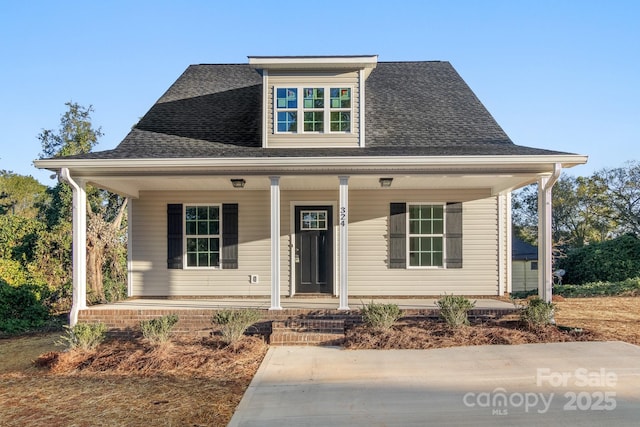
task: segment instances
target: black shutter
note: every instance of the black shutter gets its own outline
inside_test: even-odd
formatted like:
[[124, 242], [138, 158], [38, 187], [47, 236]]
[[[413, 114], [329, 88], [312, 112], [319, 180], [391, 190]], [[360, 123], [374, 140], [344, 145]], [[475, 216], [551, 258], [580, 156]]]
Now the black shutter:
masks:
[[167, 269], [183, 269], [183, 262], [182, 258], [183, 254], [183, 221], [182, 217], [183, 211], [183, 204], [167, 204]]
[[238, 204], [223, 204], [222, 207], [222, 236], [221, 265], [223, 269], [238, 269]]
[[389, 268], [398, 269], [405, 269], [407, 264], [406, 257], [406, 203], [390, 203], [389, 230]]
[[462, 268], [463, 260], [462, 252], [463, 246], [462, 217], [462, 202], [451, 202], [446, 204], [446, 268]]

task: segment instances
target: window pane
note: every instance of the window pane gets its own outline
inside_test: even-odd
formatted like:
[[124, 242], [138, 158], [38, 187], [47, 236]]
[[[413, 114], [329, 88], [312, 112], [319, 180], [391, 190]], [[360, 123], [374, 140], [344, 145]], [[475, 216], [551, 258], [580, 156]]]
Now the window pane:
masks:
[[412, 266], [420, 266], [419, 261], [419, 253], [410, 253], [409, 260], [409, 265]]
[[433, 260], [432, 265], [435, 266], [443, 266], [443, 253], [441, 252], [434, 252], [433, 255]]
[[297, 88], [278, 88], [276, 93], [277, 103], [276, 102], [277, 108], [297, 108]]
[[304, 112], [304, 131], [309, 132], [322, 132], [324, 129], [323, 122], [324, 116], [324, 112]]
[[443, 234], [443, 221], [438, 219], [436, 220], [434, 220], [433, 223], [432, 234]]
[[195, 207], [187, 207], [185, 210], [185, 219], [188, 221], [196, 220], [197, 218], [197, 208]]
[[198, 221], [197, 224], [197, 234], [200, 235], [205, 235], [209, 234], [208, 227], [208, 222], [206, 221]]
[[434, 237], [433, 239], [432, 237], [433, 251], [438, 252], [442, 252], [443, 250], [443, 239], [440, 237]]
[[278, 112], [277, 117], [278, 122], [277, 127], [279, 132], [297, 132], [297, 112]]
[[204, 253], [198, 253], [198, 266], [201, 267], [205, 267], [209, 266], [208, 262], [209, 258], [208, 254], [206, 252]]
[[350, 112], [331, 112], [330, 116], [331, 118], [331, 131], [350, 131]]
[[187, 256], [187, 266], [193, 267], [197, 266], [197, 254], [195, 253], [188, 253]]
[[324, 108], [324, 88], [304, 88], [304, 108]]
[[196, 222], [192, 221], [188, 221], [186, 224], [186, 235], [195, 235], [196, 233]]
[[330, 104], [331, 108], [350, 108], [351, 106], [350, 99], [351, 101], [351, 95], [350, 88], [330, 88]]
[[420, 266], [432, 266], [431, 255], [431, 253], [426, 253], [422, 252], [421, 254], [420, 252]]
[[192, 238], [188, 238], [187, 241], [187, 252], [195, 252], [197, 247], [197, 243], [196, 241], [197, 239]]
[[210, 222], [209, 230], [209, 234], [217, 235], [220, 234], [219, 231], [219, 221], [214, 221]]

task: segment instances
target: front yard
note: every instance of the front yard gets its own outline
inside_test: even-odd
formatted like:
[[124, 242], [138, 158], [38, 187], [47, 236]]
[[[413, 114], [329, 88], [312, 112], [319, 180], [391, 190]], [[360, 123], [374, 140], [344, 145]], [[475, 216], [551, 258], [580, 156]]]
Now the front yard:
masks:
[[[41, 355], [62, 350], [54, 345], [60, 333], [0, 340], [0, 418], [2, 426], [93, 426], [116, 425], [141, 426], [223, 426], [227, 424], [266, 352], [266, 345], [255, 338], [248, 338], [236, 349], [226, 348], [214, 339], [177, 341], [166, 347], [154, 348], [133, 342], [113, 342], [104, 344], [96, 352], [63, 356], [50, 354], [40, 360], [52, 368], [37, 367], [33, 362]], [[559, 326], [582, 329], [581, 339], [621, 340], [640, 345], [640, 297], [600, 297], [596, 298], [568, 299], [555, 302], [557, 308], [556, 319]], [[502, 333], [481, 334], [476, 326], [461, 328], [458, 337], [450, 332], [448, 340], [478, 344], [478, 336], [494, 336], [494, 344], [508, 343]], [[538, 341], [557, 340], [557, 333], [547, 331], [532, 338]], [[525, 331], [513, 329], [512, 343], [518, 343]], [[440, 329], [439, 338], [445, 333]]]

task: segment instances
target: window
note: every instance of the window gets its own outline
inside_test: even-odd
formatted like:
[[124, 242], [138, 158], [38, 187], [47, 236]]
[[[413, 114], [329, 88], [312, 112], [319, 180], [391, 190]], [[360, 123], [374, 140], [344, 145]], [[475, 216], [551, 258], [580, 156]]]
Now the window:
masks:
[[[336, 133], [346, 133], [351, 132], [352, 103], [351, 99], [352, 89], [348, 87], [288, 87], [288, 88], [275, 88], [275, 112], [276, 124], [275, 128], [277, 133], [325, 133], [329, 132]], [[302, 102], [298, 102], [298, 93], [302, 93]], [[299, 123], [298, 117], [302, 117], [302, 123]], [[328, 103], [325, 97], [329, 94]]]
[[534, 262], [531, 262], [530, 268], [533, 272], [533, 270], [538, 270], [538, 262], [536, 261], [532, 261]]
[[185, 205], [185, 229], [186, 267], [220, 267], [220, 251], [221, 229], [220, 207], [216, 205]]
[[418, 205], [409, 205], [408, 232], [409, 243], [408, 249], [409, 267], [442, 267], [444, 258], [444, 206], [439, 204], [429, 205], [422, 204]]
[[327, 230], [327, 211], [301, 211], [301, 230]]

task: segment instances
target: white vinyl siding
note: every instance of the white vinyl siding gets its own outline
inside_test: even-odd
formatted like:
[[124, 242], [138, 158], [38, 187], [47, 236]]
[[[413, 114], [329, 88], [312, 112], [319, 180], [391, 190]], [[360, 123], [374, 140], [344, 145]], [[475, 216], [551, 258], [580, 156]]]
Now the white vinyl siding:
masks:
[[[483, 192], [470, 191], [350, 191], [349, 258], [349, 296], [437, 296], [447, 293], [466, 295], [498, 295], [497, 211], [497, 198], [483, 196]], [[423, 203], [436, 203], [445, 200], [463, 202], [463, 269], [389, 269], [388, 264], [388, 219], [390, 202]]]
[[[269, 296], [270, 286], [269, 193], [264, 191], [237, 191], [185, 192], [141, 192], [139, 199], [132, 200], [132, 227], [136, 238], [130, 242], [132, 296]], [[238, 269], [167, 269], [167, 203], [182, 203], [186, 205], [199, 205], [211, 203], [238, 203], [239, 217], [239, 228]], [[249, 284], [249, 275], [259, 274], [259, 284]]]
[[[359, 71], [345, 72], [289, 72], [270, 70], [267, 79], [267, 95], [265, 123], [267, 128], [266, 137], [266, 147], [355, 147], [359, 147], [360, 113], [360, 102], [359, 81], [360, 75]], [[275, 89], [280, 88], [298, 88], [298, 104], [302, 104], [304, 99], [303, 88], [325, 88], [324, 97], [328, 108], [330, 101], [329, 89], [345, 87], [351, 89], [351, 127], [350, 132], [330, 132], [330, 114], [325, 116], [325, 132], [319, 133], [310, 132], [288, 133], [277, 133], [273, 125], [278, 121], [275, 115], [274, 103]], [[299, 111], [297, 119], [299, 123], [299, 129], [302, 129], [304, 118]]]
[[[498, 295], [498, 223], [497, 198], [489, 196], [486, 191], [472, 190], [467, 191], [359, 190], [352, 189], [349, 193], [349, 291], [350, 297], [383, 296], [437, 296], [447, 293], [466, 295]], [[132, 296], [268, 296], [270, 292], [270, 191], [231, 191], [141, 192], [139, 199], [132, 200], [132, 229], [136, 238], [130, 242]], [[445, 201], [463, 202], [463, 269], [390, 269], [388, 261], [388, 231], [389, 203], [394, 202], [429, 204]], [[238, 269], [167, 269], [167, 203], [199, 204], [216, 203], [238, 203], [239, 227]], [[280, 226], [281, 262], [280, 295], [291, 296], [293, 275], [291, 252], [294, 246], [292, 217], [294, 205], [330, 205], [334, 207], [334, 243], [333, 252], [334, 295], [339, 291], [339, 262], [338, 257], [339, 227], [335, 227], [338, 192], [337, 185], [335, 190], [307, 191], [281, 191], [281, 222]], [[249, 284], [249, 276], [256, 274], [260, 277], [259, 284]]]

